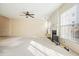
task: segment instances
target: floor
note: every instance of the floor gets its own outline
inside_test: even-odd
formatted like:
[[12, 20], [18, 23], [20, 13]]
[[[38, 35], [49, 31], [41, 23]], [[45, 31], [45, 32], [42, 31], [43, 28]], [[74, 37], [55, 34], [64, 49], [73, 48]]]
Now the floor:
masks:
[[29, 38], [15, 37], [8, 37], [10, 38], [6, 37], [0, 37], [0, 56], [72, 56], [76, 54], [73, 54], [67, 51], [63, 48], [62, 48], [59, 46], [57, 46], [48, 39], [46, 38]]

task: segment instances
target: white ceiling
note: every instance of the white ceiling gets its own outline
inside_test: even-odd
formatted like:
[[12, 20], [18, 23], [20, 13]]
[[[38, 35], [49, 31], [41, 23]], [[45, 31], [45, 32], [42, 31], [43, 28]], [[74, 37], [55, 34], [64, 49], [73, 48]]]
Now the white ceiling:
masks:
[[23, 16], [19, 16], [22, 15], [22, 12], [27, 10], [31, 12], [29, 13], [31, 13], [35, 14], [35, 18], [44, 18], [49, 16], [47, 15], [51, 15], [49, 14], [54, 13], [52, 12], [62, 4], [59, 3], [1, 3], [0, 6], [0, 15], [2, 15], [12, 18], [26, 18]]

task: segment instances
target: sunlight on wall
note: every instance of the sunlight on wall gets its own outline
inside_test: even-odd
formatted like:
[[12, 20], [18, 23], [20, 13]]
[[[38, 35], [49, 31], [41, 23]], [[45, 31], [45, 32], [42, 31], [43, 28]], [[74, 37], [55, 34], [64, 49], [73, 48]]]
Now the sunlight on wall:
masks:
[[30, 50], [31, 51], [33, 55], [39, 55], [40, 57], [40, 55], [44, 56], [42, 55], [53, 56], [63, 56], [63, 55], [55, 51], [44, 46], [34, 41], [31, 41], [30, 43], [30, 47], [29, 45], [28, 50]]

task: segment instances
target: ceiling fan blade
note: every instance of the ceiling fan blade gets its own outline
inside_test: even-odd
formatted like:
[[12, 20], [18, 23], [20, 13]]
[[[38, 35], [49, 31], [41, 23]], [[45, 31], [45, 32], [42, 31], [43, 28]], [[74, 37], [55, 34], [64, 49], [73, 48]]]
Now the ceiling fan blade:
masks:
[[33, 15], [35, 14], [31, 14], [29, 15]]
[[31, 15], [28, 15], [33, 18], [35, 18]]

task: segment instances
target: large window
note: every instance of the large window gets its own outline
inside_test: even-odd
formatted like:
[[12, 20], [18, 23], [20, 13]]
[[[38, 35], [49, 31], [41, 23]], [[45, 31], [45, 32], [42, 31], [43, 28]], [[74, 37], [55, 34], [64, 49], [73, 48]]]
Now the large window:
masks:
[[61, 21], [60, 19], [61, 23], [61, 28], [60, 37], [66, 39], [75, 41], [79, 41], [79, 7], [78, 9], [79, 5], [79, 4], [76, 4], [76, 5], [69, 9], [61, 15]]

